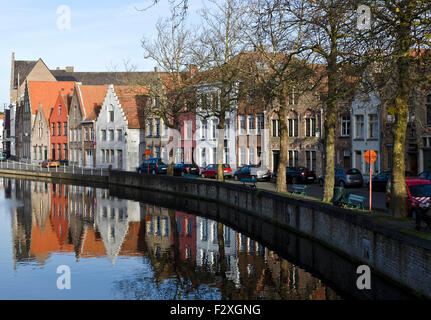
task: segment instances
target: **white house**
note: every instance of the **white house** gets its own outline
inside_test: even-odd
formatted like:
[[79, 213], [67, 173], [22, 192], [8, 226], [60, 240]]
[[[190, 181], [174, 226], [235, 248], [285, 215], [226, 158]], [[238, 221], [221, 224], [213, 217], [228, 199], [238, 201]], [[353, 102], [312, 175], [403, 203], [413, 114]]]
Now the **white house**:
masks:
[[110, 85], [96, 122], [96, 166], [99, 168], [105, 168], [120, 169], [134, 172], [142, 160], [145, 153], [145, 139], [144, 110], [148, 94], [147, 90], [143, 87], [119, 86]]
[[376, 91], [365, 93], [359, 89], [352, 103], [351, 117], [352, 123], [352, 142], [351, 146], [352, 160], [352, 167], [358, 169], [362, 172], [365, 181], [368, 181], [369, 164], [365, 161], [364, 156], [365, 152], [370, 149], [375, 151], [377, 155], [377, 160], [373, 165], [373, 174], [380, 172], [380, 163], [379, 159], [381, 155], [381, 148], [380, 123], [381, 111], [380, 109], [381, 101]]
[[[213, 269], [217, 263], [219, 252], [217, 230], [217, 221], [197, 216], [196, 219], [196, 229], [197, 233], [196, 240], [196, 264], [199, 266], [207, 266]], [[225, 255], [227, 266], [226, 275], [229, 280], [233, 281], [236, 285], [240, 285], [240, 277], [238, 263], [238, 255], [237, 232], [227, 226], [223, 226], [223, 231]]]
[[[208, 165], [217, 163], [218, 130], [217, 129], [219, 119], [213, 116], [207, 118], [200, 116], [205, 114], [205, 110], [199, 109], [196, 118], [196, 130], [195, 134], [196, 146], [196, 154], [195, 159], [199, 167], [204, 168]], [[223, 155], [224, 163], [229, 164], [233, 171], [236, 169], [236, 115], [236, 110], [226, 113], [225, 117], [224, 144]], [[199, 88], [198, 93], [201, 97], [200, 103], [203, 104], [202, 97], [205, 97], [209, 103], [217, 103], [219, 100], [219, 89], [209, 85], [205, 85]]]

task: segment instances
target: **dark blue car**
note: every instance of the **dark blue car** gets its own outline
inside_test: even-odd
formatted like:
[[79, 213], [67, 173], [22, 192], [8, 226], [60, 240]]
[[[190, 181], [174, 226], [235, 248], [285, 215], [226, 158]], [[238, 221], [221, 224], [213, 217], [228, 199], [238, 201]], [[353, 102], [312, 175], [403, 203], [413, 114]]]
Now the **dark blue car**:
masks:
[[167, 165], [163, 162], [161, 158], [149, 158], [148, 160], [144, 160], [141, 164], [137, 169], [138, 174], [139, 173], [145, 173], [145, 174], [149, 172], [151, 174], [166, 174], [168, 169], [168, 165]]

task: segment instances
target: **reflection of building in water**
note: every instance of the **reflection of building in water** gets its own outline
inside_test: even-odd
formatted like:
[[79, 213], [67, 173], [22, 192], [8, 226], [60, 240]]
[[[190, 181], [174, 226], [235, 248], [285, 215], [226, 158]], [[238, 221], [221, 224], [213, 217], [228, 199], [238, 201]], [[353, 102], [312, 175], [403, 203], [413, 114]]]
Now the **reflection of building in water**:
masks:
[[238, 249], [238, 261], [241, 287], [241, 298], [254, 299], [261, 296], [257, 291], [258, 289], [258, 282], [265, 269], [265, 257], [264, 259], [265, 249], [261, 244], [243, 234], [237, 233]]
[[63, 245], [67, 239], [68, 235], [69, 227], [69, 221], [68, 198], [68, 190], [69, 186], [62, 184], [51, 184], [50, 187], [51, 201], [50, 216], [52, 225], [57, 235], [58, 239], [60, 245]]
[[[123, 253], [130, 253], [137, 250], [139, 245], [137, 242], [139, 238], [142, 238], [142, 233], [135, 236], [126, 237], [129, 231], [129, 223], [133, 223], [133, 229], [129, 232], [143, 232], [140, 223], [144, 215], [141, 211], [141, 208], [138, 202], [110, 197], [107, 190], [97, 190], [97, 209], [96, 222], [97, 228], [101, 235], [108, 256], [114, 265], [116, 258], [122, 250], [123, 244], [127, 239], [128, 248], [123, 248]], [[134, 249], [129, 246], [136, 246]]]
[[266, 263], [269, 268], [265, 271], [271, 274], [272, 286], [264, 290], [265, 291], [273, 290], [273, 297], [280, 299], [313, 300], [324, 300], [336, 298], [336, 295], [333, 290], [325, 286], [319, 279], [314, 277], [309, 273], [285, 260], [272, 251], [266, 250]]
[[15, 187], [16, 193], [15, 191], [16, 200], [21, 203], [12, 212], [12, 228], [13, 250], [13, 255], [15, 263], [17, 262], [24, 261], [31, 258], [30, 253], [32, 230], [32, 223], [31, 200], [32, 199], [31, 192], [31, 181], [27, 180], [16, 180]]
[[170, 249], [171, 243], [170, 236], [171, 238], [169, 213], [168, 209], [146, 204], [146, 231], [145, 240], [150, 255], [160, 258], [162, 254], [166, 252]]
[[[179, 251], [181, 260], [194, 264], [196, 260], [196, 215], [187, 214], [183, 212], [175, 211], [175, 217], [177, 226]], [[172, 238], [171, 242], [175, 240]]]
[[[217, 226], [217, 222], [203, 217], [196, 217], [196, 228], [197, 232], [196, 249], [197, 250], [196, 257], [196, 262], [198, 266], [208, 266], [212, 268], [214, 267], [218, 260], [219, 252]], [[237, 233], [232, 229], [224, 225], [223, 226], [224, 247], [226, 260], [226, 275], [228, 279], [232, 281], [237, 285], [239, 284], [239, 280], [237, 246]]]

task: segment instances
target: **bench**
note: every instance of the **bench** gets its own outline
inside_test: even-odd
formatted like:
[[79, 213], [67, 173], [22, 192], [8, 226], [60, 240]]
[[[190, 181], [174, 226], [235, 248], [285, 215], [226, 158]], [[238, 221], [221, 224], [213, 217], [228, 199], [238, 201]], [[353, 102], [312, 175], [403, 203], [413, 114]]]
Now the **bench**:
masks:
[[365, 210], [365, 197], [353, 194], [349, 194], [347, 200], [347, 206], [353, 208]]
[[294, 184], [293, 186], [293, 190], [292, 193], [295, 194], [303, 195], [307, 195], [306, 192], [306, 188], [308, 188], [304, 185], [298, 185]]
[[256, 188], [256, 184], [257, 180], [252, 178], [243, 178], [239, 180], [243, 183], [244, 187], [245, 186], [247, 185], [253, 188]]

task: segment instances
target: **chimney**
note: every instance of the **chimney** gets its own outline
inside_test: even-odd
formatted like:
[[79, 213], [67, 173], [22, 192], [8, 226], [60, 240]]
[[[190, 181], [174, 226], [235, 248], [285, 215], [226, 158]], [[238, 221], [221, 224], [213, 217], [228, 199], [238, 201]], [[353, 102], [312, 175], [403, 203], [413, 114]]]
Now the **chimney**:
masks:
[[56, 70], [60, 70], [60, 67], [56, 67]]
[[70, 73], [73, 72], [74, 72], [74, 67], [72, 66], [66, 66], [65, 70], [66, 68], [66, 72]]
[[195, 75], [198, 71], [198, 69], [196, 65], [194, 64], [190, 64], [189, 67], [189, 71], [191, 76]]
[[158, 67], [156, 67], [158, 66], [154, 67], [154, 72], [157, 73], [158, 73]]

